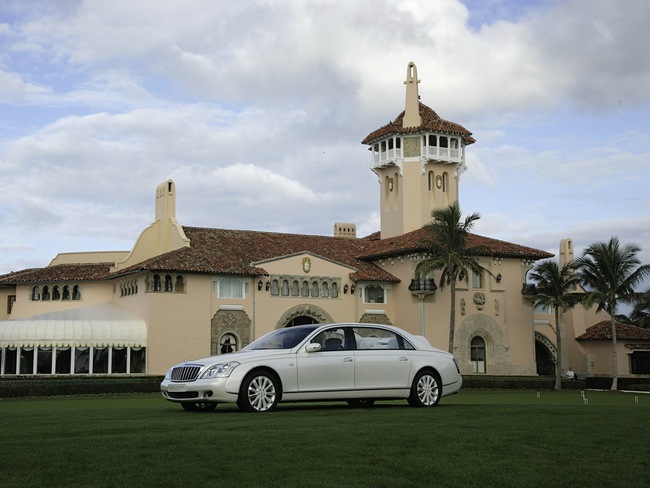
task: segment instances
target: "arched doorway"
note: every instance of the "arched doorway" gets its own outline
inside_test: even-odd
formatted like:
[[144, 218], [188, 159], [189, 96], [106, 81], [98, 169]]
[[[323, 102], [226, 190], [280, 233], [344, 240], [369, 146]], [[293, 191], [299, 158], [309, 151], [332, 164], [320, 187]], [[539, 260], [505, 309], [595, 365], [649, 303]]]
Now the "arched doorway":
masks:
[[541, 376], [552, 376], [555, 374], [556, 352], [555, 346], [543, 335], [536, 333], [535, 336], [535, 347], [536, 369], [537, 374]]
[[324, 310], [322, 308], [311, 305], [299, 305], [290, 309], [281, 317], [276, 326], [276, 328], [281, 328], [307, 324], [322, 324], [333, 323], [334, 321], [330, 315]]
[[470, 357], [473, 367], [473, 372], [479, 374], [486, 374], [486, 346], [485, 341], [481, 336], [476, 336], [472, 338], [470, 345]]
[[297, 317], [290, 320], [285, 326], [286, 327], [291, 327], [300, 325], [315, 324], [319, 323], [315, 318], [308, 316], [307, 316], [302, 315]]

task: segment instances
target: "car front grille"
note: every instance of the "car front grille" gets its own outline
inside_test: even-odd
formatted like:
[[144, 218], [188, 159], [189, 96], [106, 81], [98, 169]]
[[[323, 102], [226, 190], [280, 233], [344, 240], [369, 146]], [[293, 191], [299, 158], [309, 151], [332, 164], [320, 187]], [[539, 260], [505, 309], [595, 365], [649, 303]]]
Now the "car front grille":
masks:
[[192, 399], [200, 397], [198, 392], [167, 392], [167, 396], [170, 398], [179, 399]]
[[190, 365], [186, 365], [184, 366], [179, 366], [172, 369], [171, 380], [174, 381], [193, 381], [197, 379], [198, 374], [200, 370], [200, 366]]

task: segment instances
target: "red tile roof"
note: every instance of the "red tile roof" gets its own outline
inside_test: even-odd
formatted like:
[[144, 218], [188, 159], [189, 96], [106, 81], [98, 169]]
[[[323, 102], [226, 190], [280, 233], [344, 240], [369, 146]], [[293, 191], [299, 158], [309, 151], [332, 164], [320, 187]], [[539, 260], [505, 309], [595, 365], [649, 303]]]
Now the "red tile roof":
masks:
[[252, 231], [189, 227], [183, 227], [185, 234], [190, 240], [190, 247], [170, 252], [145, 261], [121, 272], [124, 273], [136, 270], [162, 270], [207, 273], [225, 273], [255, 275], [267, 274], [263, 263], [255, 264], [267, 260], [298, 253], [307, 252], [353, 268], [349, 277], [355, 280], [399, 282], [396, 277], [375, 264], [356, 258], [363, 253], [368, 241], [361, 239], [353, 239], [337, 237]]
[[105, 279], [110, 277], [110, 270], [113, 263], [96, 263], [91, 264], [63, 264], [50, 266], [43, 268], [33, 268], [7, 274], [0, 276], [0, 284], [32, 283], [47, 282], [86, 281], [92, 281]]
[[[64, 264], [15, 272], [0, 277], [0, 284], [104, 280], [140, 271], [163, 271], [255, 275], [265, 275], [264, 261], [294, 254], [307, 252], [350, 267], [350, 278], [357, 281], [372, 281], [399, 282], [399, 279], [371, 261], [382, 258], [427, 251], [421, 240], [427, 235], [423, 228], [400, 236], [381, 240], [378, 233], [359, 239], [312, 235], [189, 227], [182, 227], [190, 242], [190, 246], [157, 256], [115, 273], [111, 273], [111, 263], [89, 264]], [[539, 259], [551, 257], [549, 253], [535, 249], [477, 235], [471, 234], [468, 241], [471, 246], [486, 246], [494, 256]]]
[[395, 120], [380, 128], [370, 133], [362, 142], [364, 144], [370, 144], [391, 134], [401, 134], [416, 133], [422, 131], [427, 131], [460, 136], [467, 145], [474, 143], [475, 139], [471, 135], [472, 133], [459, 124], [442, 119], [438, 115], [435, 111], [420, 102], [419, 109], [421, 120], [421, 125], [416, 127], [410, 127], [404, 128], [402, 125], [405, 112], [403, 111]]
[[[374, 234], [365, 239], [368, 241], [365, 252], [360, 257], [364, 259], [377, 259], [406, 254], [425, 252], [427, 248], [422, 242], [428, 236], [425, 228], [421, 228], [403, 235], [385, 239], [379, 239], [378, 234]], [[467, 244], [471, 247], [485, 247], [493, 257], [512, 257], [538, 260], [553, 257], [553, 254], [540, 250], [475, 234], [469, 234]]]
[[[575, 339], [580, 341], [595, 340], [612, 341], [611, 325], [611, 320], [604, 320], [590, 327], [581, 335]], [[616, 322], [616, 330], [617, 340], [646, 340], [650, 341], [650, 330], [632, 325], [624, 324], [620, 322]]]

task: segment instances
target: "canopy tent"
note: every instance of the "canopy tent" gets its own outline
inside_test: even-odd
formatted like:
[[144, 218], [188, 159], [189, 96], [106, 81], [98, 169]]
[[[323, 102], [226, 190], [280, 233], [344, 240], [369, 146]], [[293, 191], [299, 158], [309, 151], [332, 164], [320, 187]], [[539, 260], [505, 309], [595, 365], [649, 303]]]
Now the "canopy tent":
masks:
[[145, 321], [113, 304], [107, 303], [16, 319], [0, 321], [0, 347], [82, 347], [94, 346], [99, 347], [113, 346], [120, 347], [147, 347], [147, 330]]

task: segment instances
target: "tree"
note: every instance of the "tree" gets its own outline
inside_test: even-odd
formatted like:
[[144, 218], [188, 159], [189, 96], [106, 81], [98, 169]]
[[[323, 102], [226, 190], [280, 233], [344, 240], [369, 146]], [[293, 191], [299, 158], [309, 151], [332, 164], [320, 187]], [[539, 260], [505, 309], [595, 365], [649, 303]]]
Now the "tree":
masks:
[[635, 325], [645, 328], [650, 328], [650, 290], [644, 291], [646, 292], [638, 293], [634, 300], [634, 306], [630, 318]]
[[534, 298], [534, 304], [552, 307], [555, 313], [557, 357], [555, 372], [556, 378], [554, 389], [561, 390], [561, 377], [563, 368], [562, 361], [562, 344], [563, 328], [562, 313], [573, 307], [581, 301], [583, 294], [575, 291], [580, 281], [575, 272], [574, 263], [565, 263], [561, 268], [556, 261], [547, 260], [537, 264], [530, 276], [531, 280], [535, 281], [537, 293]]
[[474, 224], [481, 216], [477, 213], [467, 216], [462, 222], [462, 215], [458, 203], [454, 202], [449, 207], [433, 210], [432, 215], [433, 220], [424, 226], [428, 236], [422, 240], [427, 249], [428, 257], [416, 265], [415, 276], [422, 281], [432, 271], [441, 269], [440, 288], [441, 292], [448, 284], [450, 288], [451, 300], [449, 334], [449, 352], [453, 353], [455, 326], [456, 294], [456, 283], [463, 274], [467, 278], [468, 269], [480, 274], [484, 269], [476, 260], [477, 255], [490, 255], [489, 250], [482, 246], [468, 247], [467, 240], [470, 231]]
[[640, 250], [638, 246], [631, 244], [622, 246], [617, 237], [611, 237], [608, 243], [598, 242], [590, 245], [576, 261], [576, 265], [582, 285], [586, 289], [585, 306], [598, 305], [598, 311], [604, 310], [611, 316], [611, 328], [613, 352], [613, 378], [611, 390], [617, 390], [618, 374], [616, 326], [616, 314], [619, 303], [632, 303], [636, 295], [634, 288], [650, 273], [650, 265], [641, 265], [637, 255]]

